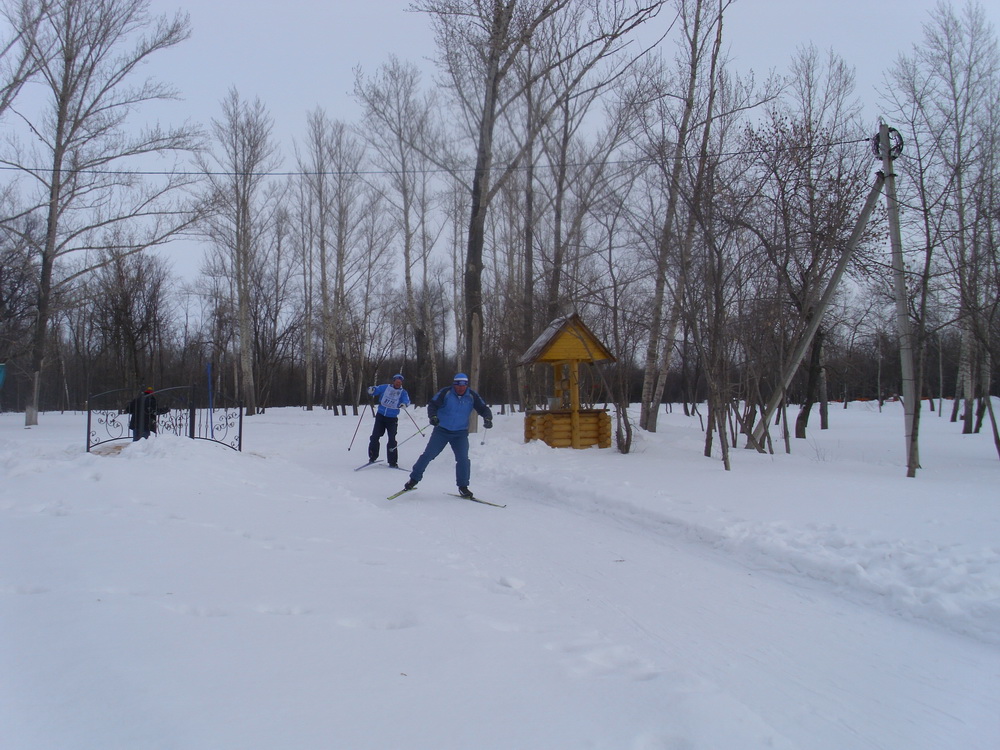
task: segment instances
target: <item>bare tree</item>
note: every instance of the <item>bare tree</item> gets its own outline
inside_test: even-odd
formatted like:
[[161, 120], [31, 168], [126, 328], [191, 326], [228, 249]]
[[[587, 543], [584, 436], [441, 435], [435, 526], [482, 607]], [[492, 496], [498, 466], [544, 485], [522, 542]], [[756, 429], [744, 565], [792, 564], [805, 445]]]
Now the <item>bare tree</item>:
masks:
[[[801, 48], [792, 60], [789, 86], [785, 95], [771, 107], [765, 124], [748, 129], [747, 151], [755, 155], [749, 170], [759, 179], [759, 213], [750, 220], [764, 259], [775, 279], [775, 291], [781, 295], [787, 320], [795, 320], [794, 329], [803, 330], [818, 312], [818, 301], [842, 253], [868, 188], [871, 152], [857, 143], [860, 105], [854, 95], [854, 73], [832, 51], [823, 57], [814, 46]], [[826, 328], [820, 326], [813, 340], [806, 367], [807, 382], [795, 429], [796, 438], [805, 438], [811, 407], [819, 399]]]
[[[414, 9], [431, 14], [439, 51], [440, 63], [448, 85], [461, 109], [466, 131], [475, 148], [475, 164], [469, 189], [471, 200], [464, 272], [465, 329], [465, 359], [473, 381], [479, 376], [483, 327], [482, 273], [487, 211], [498, 191], [520, 165], [534, 136], [529, 132], [504, 166], [494, 174], [494, 147], [498, 123], [531, 85], [555, 67], [575, 58], [584, 61], [575, 68], [579, 80], [600, 63], [622, 51], [625, 36], [658, 13], [663, 1], [617, 0], [597, 4], [581, 3], [590, 15], [590, 35], [545, 66], [535, 67], [533, 76], [519, 81], [513, 74], [519, 60], [543, 25], [578, 4], [576, 0], [498, 0], [489, 4], [471, 0], [419, 0], [413, 4]], [[534, 122], [539, 126], [561, 102], [556, 96]], [[575, 81], [571, 81], [562, 97], [575, 90]]]
[[[330, 274], [330, 252], [333, 218], [330, 153], [329, 144], [331, 123], [324, 110], [317, 108], [307, 116], [307, 131], [302, 153], [297, 156], [300, 169], [298, 210], [300, 218], [300, 239], [303, 262], [305, 298], [305, 321], [304, 336], [307, 400], [307, 408], [311, 410], [313, 405], [312, 364], [314, 359], [313, 316], [314, 292], [319, 294], [320, 335], [326, 344], [325, 349], [330, 349], [329, 339], [332, 335], [332, 304]], [[323, 404], [328, 405], [333, 362], [328, 356], [323, 358]], [[318, 272], [318, 290], [315, 278]]]
[[[150, 18], [148, 0], [61, 0], [43, 19], [35, 36], [22, 38], [46, 91], [46, 100], [39, 112], [17, 112], [34, 137], [32, 149], [12, 144], [0, 163], [17, 169], [35, 191], [22, 215], [38, 212], [45, 217], [45, 232], [34, 250], [38, 258], [39, 276], [37, 310], [31, 361], [33, 392], [25, 416], [26, 425], [37, 424], [39, 398], [54, 285], [66, 284], [108, 261], [109, 253], [136, 253], [167, 242], [193, 221], [193, 212], [175, 196], [191, 180], [168, 171], [159, 181], [141, 177], [135, 164], [140, 157], [182, 155], [197, 146], [197, 132], [192, 127], [131, 129], [129, 118], [144, 104], [176, 97], [172, 88], [151, 80], [131, 85], [141, 65], [157, 52], [175, 46], [188, 37], [191, 28], [186, 14]], [[59, 263], [70, 253], [87, 254], [77, 271], [59, 277]], [[6, 226], [17, 232], [17, 216]], [[120, 238], [128, 238], [130, 245], [118, 245]]]
[[358, 260], [350, 287], [345, 287], [345, 339], [348, 344], [347, 350], [354, 365], [350, 378], [353, 383], [352, 401], [355, 415], [362, 396], [362, 387], [373, 382], [379, 367], [399, 343], [396, 337], [400, 330], [394, 319], [396, 312], [392, 300], [397, 288], [387, 284], [382, 269], [391, 262], [391, 247], [396, 235], [396, 229], [387, 218], [390, 214], [386, 198], [373, 189], [364, 196], [365, 210], [361, 212], [357, 228]]
[[611, 373], [607, 384], [608, 396], [615, 406], [616, 418], [615, 436], [617, 449], [624, 454], [630, 453], [633, 437], [633, 425], [629, 415], [632, 363], [638, 361], [641, 337], [635, 332], [645, 330], [641, 322], [647, 317], [646, 296], [642, 292], [646, 277], [646, 268], [637, 260], [639, 241], [627, 228], [630, 217], [630, 191], [636, 188], [639, 165], [629, 165], [618, 174], [607, 176], [600, 198], [592, 210], [598, 225], [604, 263], [592, 284], [594, 304], [603, 314], [605, 334], [601, 340], [612, 342], [612, 350], [618, 361]]
[[96, 272], [88, 297], [89, 321], [99, 333], [109, 354], [115, 358], [119, 371], [125, 375], [128, 387], [152, 383], [156, 353], [156, 343], [164, 338], [164, 327], [169, 316], [168, 290], [169, 286], [168, 273], [163, 260], [155, 256], [142, 256], [120, 252], [108, 258], [108, 263]]
[[[348, 288], [353, 266], [362, 259], [356, 249], [360, 227], [370, 206], [362, 171], [365, 148], [344, 122], [330, 119], [322, 109], [318, 108], [308, 115], [306, 139], [298, 160], [302, 172], [298, 187], [299, 236], [305, 280], [305, 348], [308, 371], [314, 358], [312, 335], [314, 296], [318, 296], [319, 338], [322, 342], [321, 363], [322, 400], [324, 407], [338, 409], [338, 393], [343, 394], [344, 384], [355, 379], [348, 348], [345, 344], [350, 317]], [[312, 403], [311, 386], [307, 384], [310, 408]], [[311, 384], [312, 373], [306, 372]]]
[[[16, 233], [3, 231], [0, 235], [0, 362], [10, 362], [15, 359], [22, 360], [28, 353], [28, 347], [37, 297], [38, 270], [34, 261], [31, 241], [28, 237], [32, 230], [27, 226]], [[34, 221], [36, 232], [38, 222]]]
[[272, 205], [272, 214], [267, 217], [265, 234], [262, 238], [260, 252], [254, 255], [250, 281], [254, 303], [251, 308], [254, 344], [254, 361], [257, 372], [255, 383], [258, 389], [261, 412], [268, 405], [280, 371], [291, 363], [301, 328], [303, 312], [295, 281], [300, 272], [301, 255], [293, 251], [291, 239], [291, 219], [285, 202], [278, 197]]
[[234, 88], [222, 103], [223, 114], [221, 120], [213, 120], [212, 127], [217, 153], [199, 156], [199, 161], [207, 178], [208, 191], [207, 200], [212, 209], [204, 224], [207, 235], [226, 254], [226, 271], [233, 287], [239, 339], [240, 394], [248, 416], [257, 414], [257, 390], [254, 378], [253, 331], [253, 272], [267, 226], [266, 220], [275, 201], [275, 193], [265, 186], [268, 174], [279, 162], [277, 147], [272, 138], [273, 121], [260, 99], [244, 101]]
[[52, 0], [9, 0], [0, 5], [0, 16], [9, 24], [0, 40], [0, 118], [5, 114], [19, 93], [25, 82], [35, 75], [48, 55], [39, 53], [37, 45], [39, 28], [42, 22], [52, 10]]
[[652, 80], [649, 110], [645, 119], [644, 140], [647, 154], [662, 172], [667, 196], [665, 212], [660, 221], [656, 250], [653, 299], [650, 308], [650, 334], [647, 344], [640, 414], [640, 427], [655, 432], [659, 404], [652, 401], [656, 391], [660, 352], [660, 330], [668, 288], [668, 274], [670, 261], [676, 258], [678, 212], [681, 205], [681, 178], [687, 151], [698, 134], [698, 108], [705, 77], [711, 75], [710, 67], [718, 57], [717, 35], [721, 32], [722, 12], [733, 0], [727, 0], [717, 8], [708, 0], [676, 0], [682, 38], [679, 42], [678, 81], [682, 94], [675, 94], [675, 87], [666, 74]]
[[[935, 333], [929, 323], [934, 298], [950, 302], [952, 319], [961, 332], [960, 367], [955, 409], [964, 402], [963, 432], [974, 432], [974, 397], [989, 393], [989, 377], [980, 377], [988, 356], [989, 312], [996, 297], [996, 284], [991, 282], [990, 270], [997, 251], [995, 228], [996, 203], [981, 198], [994, 192], [997, 178], [995, 149], [1000, 129], [996, 102], [1000, 96], [999, 57], [995, 30], [989, 24], [981, 6], [969, 2], [960, 13], [940, 2], [924, 27], [925, 39], [909, 56], [901, 56], [890, 73], [888, 93], [899, 122], [911, 135], [904, 144], [906, 157], [896, 162], [907, 179], [900, 182], [903, 203], [915, 209], [904, 215], [904, 228], [912, 266], [920, 270], [909, 281], [914, 298], [911, 310], [916, 341], [916, 392], [921, 395], [928, 345]], [[914, 414], [911, 441], [917, 442], [920, 408]], [[916, 465], [910, 467], [910, 476], [915, 475]]]
[[432, 226], [430, 212], [434, 205], [430, 176], [431, 161], [424, 154], [436, 150], [437, 128], [434, 118], [437, 103], [432, 95], [421, 96], [419, 70], [392, 57], [372, 78], [366, 79], [358, 72], [355, 84], [355, 97], [365, 106], [361, 130], [374, 152], [377, 165], [385, 174], [384, 178], [399, 228], [403, 258], [401, 270], [406, 296], [406, 317], [414, 338], [417, 372], [408, 382], [408, 389], [416, 404], [425, 404], [432, 394], [433, 353], [434, 347], [429, 270], [430, 255], [438, 230]]
[[[596, 188], [603, 182], [606, 163], [631, 124], [627, 111], [607, 112], [606, 123], [593, 135], [600, 113], [596, 111], [603, 96], [634, 60], [628, 56], [595, 68], [590, 58], [572, 53], [585, 45], [592, 31], [584, 8], [578, 5], [543, 25], [534, 44], [531, 66], [543, 72], [536, 83], [525, 87], [525, 98], [530, 107], [525, 120], [527, 135], [537, 128], [541, 156], [537, 182], [547, 194], [545, 224], [552, 236], [539, 244], [550, 251], [542, 261], [547, 296], [543, 326], [567, 312], [573, 281], [569, 273], [586, 251], [583, 246], [584, 224], [593, 205]], [[529, 85], [533, 76], [530, 68], [522, 74]], [[543, 115], [536, 123], [532, 109]], [[513, 131], [518, 125], [512, 121], [508, 127]]]
[[[359, 232], [366, 219], [367, 209], [372, 201], [361, 173], [365, 157], [364, 145], [352, 134], [348, 125], [340, 121], [332, 121], [327, 140], [327, 148], [332, 177], [329, 196], [331, 208], [330, 252], [326, 260], [330, 267], [324, 272], [332, 275], [332, 285], [323, 297], [325, 354], [326, 358], [325, 405], [337, 410], [337, 399], [348, 397], [348, 384], [354, 375], [348, 361], [348, 352], [339, 345], [346, 335], [349, 312], [349, 281], [357, 265], [362, 265], [369, 261], [356, 252]], [[381, 274], [378, 278], [384, 282], [385, 277]]]
[[294, 185], [295, 198], [292, 202], [294, 217], [293, 239], [299, 256], [298, 265], [302, 274], [302, 302], [301, 351], [303, 359], [304, 395], [304, 404], [307, 411], [313, 411], [315, 400], [315, 360], [314, 321], [316, 256], [317, 232], [314, 207], [315, 203], [314, 184], [310, 179], [313, 174], [322, 174], [321, 168], [310, 167], [309, 159], [318, 152], [313, 149], [312, 128], [310, 127], [307, 143], [308, 156], [296, 155], [302, 175]]

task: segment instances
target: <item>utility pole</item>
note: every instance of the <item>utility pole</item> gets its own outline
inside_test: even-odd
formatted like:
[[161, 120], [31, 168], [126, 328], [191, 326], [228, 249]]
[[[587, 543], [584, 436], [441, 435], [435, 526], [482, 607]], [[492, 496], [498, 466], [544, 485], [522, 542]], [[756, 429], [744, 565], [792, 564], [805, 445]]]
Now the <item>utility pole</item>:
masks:
[[895, 129], [891, 129], [883, 121], [879, 127], [877, 155], [881, 157], [884, 176], [890, 235], [892, 264], [896, 302], [897, 332], [899, 338], [902, 380], [902, 396], [904, 408], [906, 454], [907, 458], [907, 477], [914, 478], [919, 464], [919, 458], [916, 425], [917, 403], [915, 389], [913, 340], [908, 311], [905, 274], [893, 161], [902, 151], [902, 138]]

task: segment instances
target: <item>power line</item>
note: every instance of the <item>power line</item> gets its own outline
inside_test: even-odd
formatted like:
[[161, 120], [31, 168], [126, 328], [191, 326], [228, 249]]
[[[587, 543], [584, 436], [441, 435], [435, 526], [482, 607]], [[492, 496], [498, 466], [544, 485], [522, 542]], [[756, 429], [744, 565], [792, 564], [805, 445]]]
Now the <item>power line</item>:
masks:
[[[217, 171], [205, 170], [200, 171], [182, 170], [178, 171], [158, 170], [107, 170], [62, 168], [61, 173], [88, 175], [167, 177], [235, 177], [239, 176], [280, 178], [314, 176], [352, 176], [421, 175], [471, 173], [475, 171], [475, 167], [458, 167], [454, 168], [434, 167], [433, 168], [400, 170], [386, 169], [317, 171], [300, 170], [252, 172]], [[753, 156], [779, 152], [826, 148], [870, 142], [870, 138], [865, 138], [810, 145], [748, 149], [710, 154], [714, 158], [731, 158], [741, 156]], [[545, 168], [581, 168], [601, 165], [612, 166], [628, 166], [659, 161], [657, 156], [646, 156], [631, 159], [537, 164], [531, 165], [534, 169]], [[53, 167], [24, 167], [5, 165], [0, 167], [0, 171], [53, 172]], [[702, 155], [682, 155], [680, 159], [689, 160], [700, 159]], [[515, 167], [521, 170], [529, 169], [528, 165]], [[497, 166], [501, 168], [511, 168], [510, 164]]]

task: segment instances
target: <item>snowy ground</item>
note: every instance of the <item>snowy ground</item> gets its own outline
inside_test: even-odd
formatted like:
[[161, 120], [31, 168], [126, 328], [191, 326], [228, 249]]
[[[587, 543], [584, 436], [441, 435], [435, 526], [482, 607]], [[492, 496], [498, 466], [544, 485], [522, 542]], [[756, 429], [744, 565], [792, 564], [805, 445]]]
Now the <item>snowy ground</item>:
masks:
[[[24, 429], [21, 414], [0, 414], [0, 746], [5, 750], [579, 750], [855, 750], [996, 750], [1000, 745], [1000, 465], [988, 433], [964, 437], [946, 418], [924, 417], [920, 478], [904, 478], [901, 410], [856, 404], [832, 411], [832, 429], [794, 443], [792, 456], [735, 451], [733, 472], [703, 456], [699, 420], [667, 413], [657, 434], [638, 434], [634, 452], [556, 450], [522, 442], [522, 418], [500, 415], [493, 430], [473, 437], [473, 490], [508, 507], [500, 509], [456, 499], [449, 451], [432, 463], [418, 491], [388, 502], [407, 474], [378, 466], [352, 472], [364, 459], [370, 416], [347, 451], [357, 420], [319, 411], [275, 410], [245, 421], [245, 452], [165, 435], [101, 455], [85, 453], [85, 416], [42, 414], [39, 427]], [[401, 463], [410, 465], [425, 441], [419, 436], [401, 447]], [[416, 431], [402, 418], [401, 438]]]

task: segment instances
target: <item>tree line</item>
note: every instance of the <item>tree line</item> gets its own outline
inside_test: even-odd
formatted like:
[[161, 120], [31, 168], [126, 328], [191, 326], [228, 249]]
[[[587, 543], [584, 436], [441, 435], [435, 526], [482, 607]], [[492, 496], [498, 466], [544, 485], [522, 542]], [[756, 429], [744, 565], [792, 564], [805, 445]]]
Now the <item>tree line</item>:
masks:
[[[151, 16], [148, 0], [5, 0], [0, 58], [0, 117], [7, 135], [0, 149], [0, 361], [8, 365], [0, 405], [37, 425], [39, 410], [82, 408], [88, 395], [113, 388], [206, 382], [243, 403], [248, 415], [284, 404], [356, 413], [366, 386], [401, 370], [416, 404], [461, 368], [491, 402], [524, 410], [544, 401], [550, 376], [517, 366], [518, 359], [553, 320], [576, 311], [616, 356], [616, 364], [588, 371], [585, 398], [615, 406], [617, 447], [627, 453], [635, 427], [654, 432], [663, 402], [690, 411], [705, 403], [705, 454], [723, 456], [743, 440], [763, 451], [804, 436], [816, 405], [824, 427], [830, 401], [891, 398], [900, 392], [900, 350], [884, 203], [859, 222], [883, 176], [870, 143], [879, 123], [863, 122], [852, 69], [836, 51], [800, 46], [786, 76], [742, 74], [726, 58], [726, 19], [735, 0], [415, 0], [412, 6], [434, 31], [436, 69], [430, 81], [415, 64], [391, 56], [375, 71], [356, 70], [354, 93], [363, 113], [358, 122], [339, 121], [320, 107], [309, 113], [287, 171], [266, 103], [231, 88], [211, 123], [167, 127], [141, 124], [146, 109], [179, 94], [167, 83], [142, 78], [142, 64], [191, 35], [187, 15]], [[996, 35], [980, 5], [939, 3], [926, 19], [923, 38], [886, 70], [880, 105], [903, 145], [894, 165], [905, 254], [905, 310], [912, 327], [918, 392], [939, 410], [944, 397], [967, 433], [996, 422], [988, 397], [997, 377], [1000, 201], [1000, 69]], [[199, 240], [206, 249], [197, 279], [177, 279], [164, 258], [178, 239]], [[781, 405], [776, 419], [763, 408], [771, 400]], [[625, 409], [640, 403], [637, 426]]]

